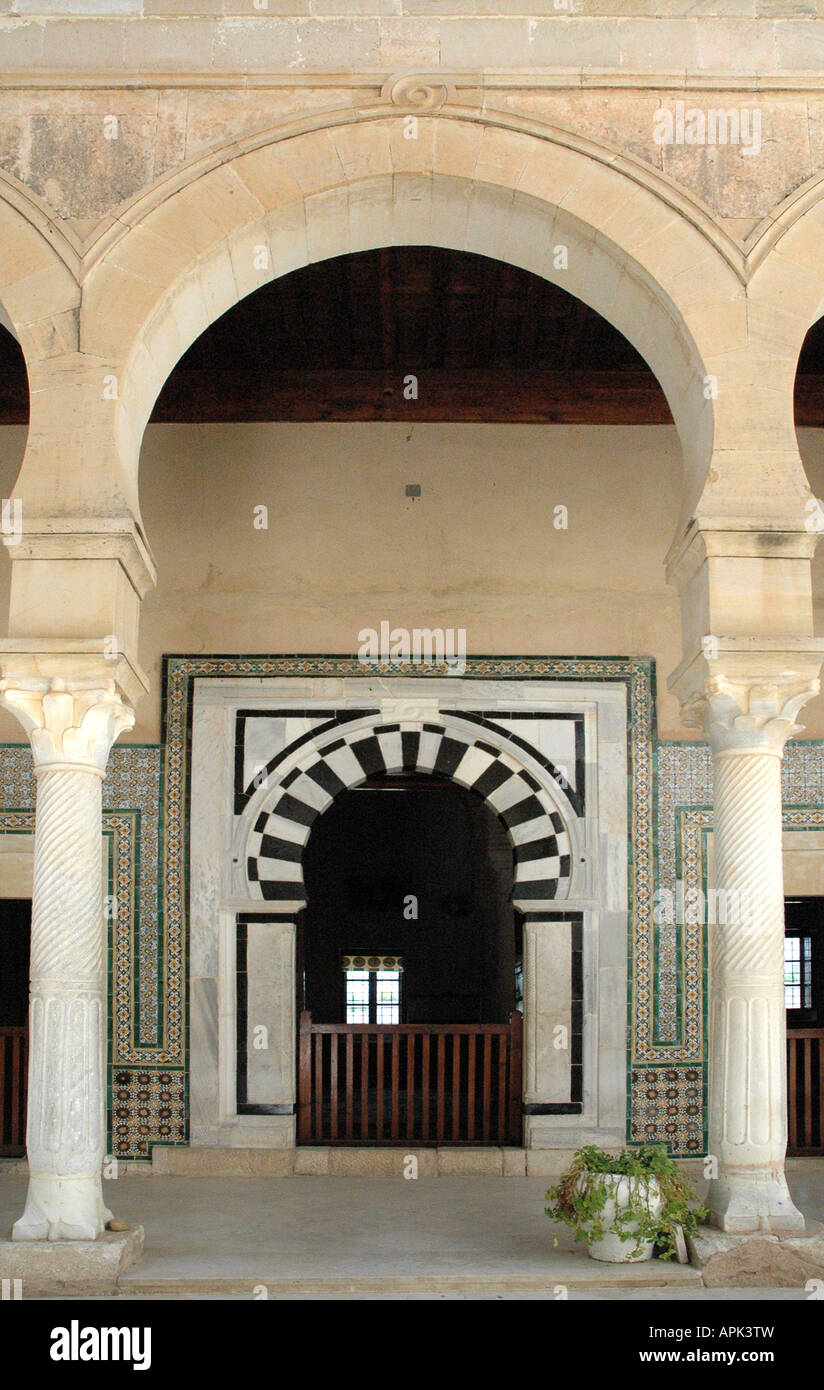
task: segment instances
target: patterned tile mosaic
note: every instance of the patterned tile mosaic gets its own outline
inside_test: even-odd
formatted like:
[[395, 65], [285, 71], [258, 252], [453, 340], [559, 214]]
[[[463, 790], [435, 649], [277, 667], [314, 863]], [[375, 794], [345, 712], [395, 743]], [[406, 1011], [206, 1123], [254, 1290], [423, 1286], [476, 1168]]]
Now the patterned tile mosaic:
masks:
[[705, 1149], [704, 1117], [705, 1113], [704, 1071], [701, 1066], [686, 1067], [647, 1067], [631, 1069], [630, 1099], [631, 1115], [629, 1139], [634, 1143], [666, 1143], [672, 1152], [685, 1155], [700, 1155]]
[[116, 1158], [149, 1158], [152, 1143], [171, 1144], [184, 1142], [186, 1134], [186, 1087], [184, 1070], [142, 1069], [124, 1069], [114, 1068], [110, 1094], [111, 1134], [111, 1153]]
[[[176, 656], [165, 659], [163, 745], [114, 747], [104, 788], [104, 830], [109, 848], [110, 893], [116, 903], [110, 926], [110, 1146], [118, 1157], [147, 1157], [153, 1144], [187, 1141], [186, 903], [187, 899], [189, 750], [191, 700], [194, 679], [282, 676], [358, 676], [364, 673], [355, 658]], [[656, 743], [654, 663], [620, 658], [476, 658], [468, 662], [467, 679], [623, 681], [628, 695], [630, 909], [628, 1051], [630, 1085], [628, 1136], [632, 1142], [664, 1142], [676, 1153], [699, 1153], [704, 1145], [706, 928], [698, 913], [683, 912], [683, 923], [661, 910], [662, 894], [701, 887], [705, 884], [707, 834], [711, 826], [711, 768], [708, 748], [696, 743]], [[800, 742], [788, 745], [782, 769], [786, 828], [824, 827], [824, 743]], [[27, 745], [0, 745], [0, 833], [33, 833], [34, 782]], [[370, 669], [371, 676], [440, 676], [437, 668]]]

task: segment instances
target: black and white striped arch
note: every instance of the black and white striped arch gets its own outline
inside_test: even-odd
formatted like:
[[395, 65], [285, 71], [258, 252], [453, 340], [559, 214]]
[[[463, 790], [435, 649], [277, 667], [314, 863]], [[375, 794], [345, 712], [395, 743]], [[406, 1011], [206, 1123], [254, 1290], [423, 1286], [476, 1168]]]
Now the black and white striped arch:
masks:
[[476, 730], [433, 724], [388, 723], [327, 734], [303, 745], [298, 763], [281, 779], [265, 808], [258, 813], [247, 840], [246, 865], [250, 895], [269, 902], [300, 903], [305, 901], [301, 858], [315, 818], [324, 812], [338, 794], [372, 776], [406, 771], [446, 776], [482, 796], [506, 828], [516, 857], [513, 902], [527, 910], [569, 895], [572, 866], [571, 836], [554, 798], [510, 751], [478, 737]]

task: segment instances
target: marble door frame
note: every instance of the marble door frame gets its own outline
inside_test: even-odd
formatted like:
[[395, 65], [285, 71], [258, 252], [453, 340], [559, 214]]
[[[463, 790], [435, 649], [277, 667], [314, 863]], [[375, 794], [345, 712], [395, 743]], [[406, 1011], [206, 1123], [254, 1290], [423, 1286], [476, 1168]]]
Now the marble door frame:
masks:
[[[380, 698], [411, 698], [421, 690], [421, 678], [356, 676], [338, 682], [274, 677], [251, 681], [213, 676], [195, 679], [192, 712], [190, 827], [190, 1143], [231, 1147], [292, 1147], [295, 1142], [295, 1028], [294, 941], [298, 903], [266, 902], [252, 895], [244, 877], [242, 847], [254, 806], [240, 826], [232, 811], [236, 772], [235, 717], [238, 708], [269, 711], [279, 705], [360, 704]], [[628, 799], [627, 688], [623, 680], [504, 681], [427, 677], [425, 696], [454, 710], [463, 703], [475, 711], [520, 706], [537, 711], [582, 711], [585, 717], [588, 790], [585, 813], [576, 832], [582, 867], [574, 867], [568, 898], [525, 912], [525, 1148], [569, 1148], [585, 1142], [623, 1143], [626, 1121], [628, 901]], [[237, 919], [245, 918], [250, 1010], [247, 1026], [267, 1029], [268, 1048], [249, 1052], [249, 1104], [239, 1114], [237, 1098]], [[572, 990], [577, 977], [578, 996], [573, 1009]], [[261, 989], [262, 971], [269, 971], [267, 985]]]

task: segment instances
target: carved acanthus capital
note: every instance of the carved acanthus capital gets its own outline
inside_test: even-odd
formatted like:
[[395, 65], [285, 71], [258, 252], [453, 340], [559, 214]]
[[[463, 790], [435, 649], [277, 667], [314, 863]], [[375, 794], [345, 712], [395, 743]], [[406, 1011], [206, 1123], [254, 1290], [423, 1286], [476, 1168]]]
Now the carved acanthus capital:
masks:
[[715, 753], [754, 751], [781, 755], [786, 740], [803, 728], [795, 720], [802, 707], [820, 691], [819, 673], [824, 655], [824, 641], [819, 638], [729, 638], [705, 635], [698, 652], [683, 661], [669, 680], [669, 687], [681, 702], [682, 722], [688, 727], [701, 729]]
[[111, 747], [120, 734], [134, 726], [135, 712], [121, 697], [114, 682], [90, 687], [59, 679], [31, 678], [27, 680], [3, 679], [0, 683], [0, 701], [22, 724], [30, 738], [36, 771], [61, 768], [90, 771], [104, 777]]
[[795, 722], [797, 714], [806, 703], [820, 691], [819, 679], [767, 683], [714, 676], [707, 681], [703, 691], [694, 693], [681, 708], [684, 725], [702, 730], [714, 753], [741, 752], [763, 752], [781, 755], [786, 741], [804, 727]]

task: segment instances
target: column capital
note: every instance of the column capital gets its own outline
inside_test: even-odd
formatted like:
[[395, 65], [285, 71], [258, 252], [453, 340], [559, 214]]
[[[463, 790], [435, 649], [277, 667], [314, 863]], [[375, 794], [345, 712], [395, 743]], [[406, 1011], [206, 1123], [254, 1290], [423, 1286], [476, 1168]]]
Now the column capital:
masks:
[[95, 680], [41, 675], [21, 670], [18, 662], [6, 675], [7, 665], [0, 656], [0, 701], [22, 724], [31, 742], [36, 772], [57, 768], [89, 771], [103, 777], [112, 745], [120, 734], [133, 727], [135, 715], [113, 673], [107, 672], [108, 678]]
[[795, 722], [800, 709], [820, 691], [819, 673], [824, 655], [824, 641], [818, 639], [721, 638], [708, 635], [703, 639], [701, 655], [681, 664], [668, 683], [681, 702], [683, 724], [702, 730], [715, 754], [742, 752], [772, 753], [780, 757], [787, 740], [804, 727]]

